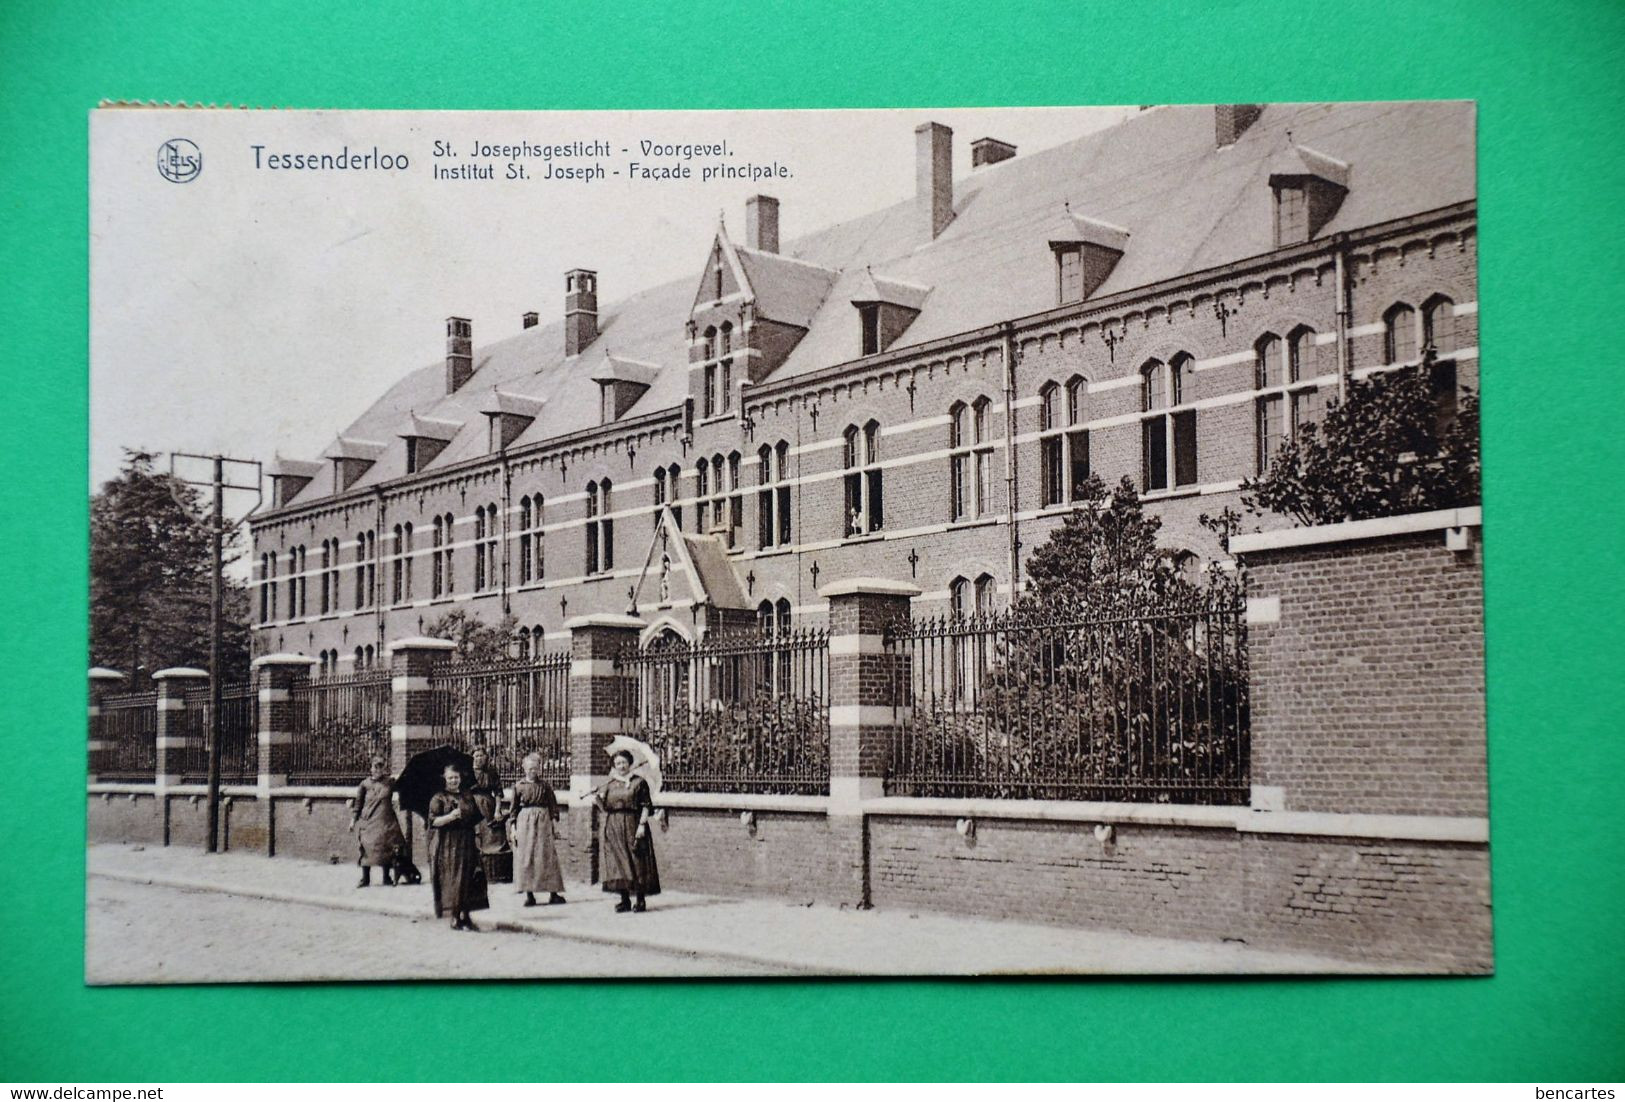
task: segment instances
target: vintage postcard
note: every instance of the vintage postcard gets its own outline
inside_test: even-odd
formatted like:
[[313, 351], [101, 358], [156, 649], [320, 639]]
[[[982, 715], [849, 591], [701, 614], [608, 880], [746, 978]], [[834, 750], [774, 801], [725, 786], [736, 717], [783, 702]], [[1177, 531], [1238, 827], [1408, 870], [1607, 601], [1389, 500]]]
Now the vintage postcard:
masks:
[[1483, 676], [1475, 107], [1465, 101], [734, 113], [235, 111], [104, 107], [91, 113], [92, 555], [87, 788], [87, 979], [95, 983], [827, 974], [1489, 972], [1492, 968]]

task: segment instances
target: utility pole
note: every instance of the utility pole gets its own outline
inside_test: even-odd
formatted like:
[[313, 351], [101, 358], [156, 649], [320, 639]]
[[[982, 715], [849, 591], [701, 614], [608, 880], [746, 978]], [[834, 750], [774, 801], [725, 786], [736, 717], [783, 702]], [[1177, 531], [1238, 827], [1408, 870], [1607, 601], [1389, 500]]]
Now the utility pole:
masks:
[[[171, 454], [171, 479], [187, 485], [208, 485], [212, 491], [210, 527], [211, 542], [209, 678], [210, 684], [210, 702], [207, 738], [207, 852], [214, 853], [219, 850], [220, 784], [222, 738], [222, 651], [224, 580], [224, 494], [227, 489], [254, 492], [256, 509], [262, 499], [260, 462], [250, 460], [233, 459], [219, 454], [209, 455], [176, 452]], [[176, 459], [202, 460], [211, 463], [211, 477], [207, 480], [182, 478], [176, 471]], [[253, 485], [228, 484], [225, 479], [226, 464], [254, 468]]]

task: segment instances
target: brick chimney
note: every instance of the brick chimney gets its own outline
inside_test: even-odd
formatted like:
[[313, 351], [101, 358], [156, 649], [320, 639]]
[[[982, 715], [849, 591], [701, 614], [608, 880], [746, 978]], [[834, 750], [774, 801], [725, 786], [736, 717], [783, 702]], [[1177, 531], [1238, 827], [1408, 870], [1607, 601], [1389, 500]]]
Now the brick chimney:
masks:
[[777, 253], [780, 247], [779, 228], [779, 201], [774, 197], [763, 195], [755, 195], [746, 200], [746, 246], [751, 249], [764, 252]]
[[522, 328], [527, 329], [535, 327], [539, 324], [539, 314], [535, 311], [527, 311], [522, 316]]
[[1215, 106], [1215, 121], [1216, 143], [1219, 148], [1231, 145], [1256, 121], [1263, 111], [1263, 104], [1221, 104]]
[[567, 357], [578, 355], [594, 341], [598, 333], [598, 319], [595, 272], [583, 269], [572, 269], [566, 273], [565, 324], [565, 353]]
[[952, 130], [944, 124], [931, 122], [916, 127], [916, 238], [921, 244], [935, 240], [953, 219]]
[[470, 319], [452, 316], [447, 318], [446, 373], [446, 394], [453, 394], [464, 385], [473, 374], [472, 352], [472, 324]]
[[994, 138], [986, 137], [973, 141], [971, 148], [973, 170], [1013, 158], [1017, 153], [1017, 149], [1014, 145]]

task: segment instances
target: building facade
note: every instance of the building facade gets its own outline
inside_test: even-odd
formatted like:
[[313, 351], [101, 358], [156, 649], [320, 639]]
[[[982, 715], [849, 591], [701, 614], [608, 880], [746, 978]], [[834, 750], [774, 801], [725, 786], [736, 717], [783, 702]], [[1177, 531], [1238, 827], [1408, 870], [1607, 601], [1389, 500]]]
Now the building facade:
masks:
[[916, 130], [916, 198], [858, 220], [781, 244], [777, 200], [751, 198], [738, 243], [722, 225], [693, 277], [602, 307], [596, 272], [564, 272], [564, 304], [554, 324], [527, 313], [514, 335], [480, 346], [466, 318], [448, 318], [445, 359], [407, 374], [317, 460], [277, 460], [271, 506], [253, 516], [255, 653], [302, 652], [336, 673], [381, 663], [385, 646], [460, 608], [492, 625], [512, 614], [523, 652], [567, 647], [566, 620], [585, 613], [633, 611], [654, 630], [692, 637], [721, 626], [822, 624], [821, 586], [860, 575], [912, 582], [925, 592], [915, 606], [967, 612], [1002, 606], [1021, 585], [1022, 561], [1065, 516], [1084, 477], [1135, 481], [1172, 554], [1221, 555], [1197, 516], [1236, 506], [1240, 481], [1258, 474], [1279, 442], [1315, 419], [1345, 379], [1416, 363], [1431, 349], [1443, 402], [1477, 385], [1476, 192], [1470, 103], [1155, 107], [1107, 130], [1025, 157], [995, 138], [973, 143], [970, 174], [953, 178], [951, 131], [931, 122]]

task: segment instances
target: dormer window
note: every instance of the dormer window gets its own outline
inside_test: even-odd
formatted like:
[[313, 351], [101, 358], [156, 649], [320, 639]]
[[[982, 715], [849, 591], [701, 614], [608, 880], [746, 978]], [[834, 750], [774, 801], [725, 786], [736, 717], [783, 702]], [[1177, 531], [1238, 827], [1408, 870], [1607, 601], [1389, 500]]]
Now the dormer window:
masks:
[[1083, 270], [1081, 248], [1073, 247], [1057, 250], [1058, 276], [1058, 303], [1063, 304], [1082, 301], [1084, 297], [1083, 286]]
[[1269, 179], [1275, 202], [1274, 234], [1276, 247], [1305, 243], [1313, 239], [1334, 217], [1348, 191], [1350, 175], [1349, 164], [1303, 146], [1294, 146], [1275, 160]]
[[879, 303], [870, 303], [859, 306], [861, 334], [861, 355], [867, 356], [877, 354], [880, 350]]
[[1056, 259], [1057, 305], [1083, 302], [1104, 283], [1124, 254], [1130, 235], [1125, 228], [1077, 214], [1068, 209], [1051, 231], [1049, 245]]

